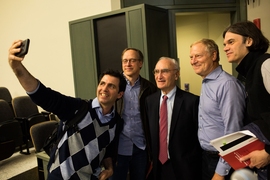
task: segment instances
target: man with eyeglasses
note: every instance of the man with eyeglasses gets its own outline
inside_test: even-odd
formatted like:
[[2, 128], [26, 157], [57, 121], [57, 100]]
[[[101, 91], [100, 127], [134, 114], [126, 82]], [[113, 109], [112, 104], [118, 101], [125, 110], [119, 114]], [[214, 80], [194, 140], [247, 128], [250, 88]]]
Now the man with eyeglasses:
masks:
[[180, 72], [179, 66], [176, 60], [168, 57], [161, 57], [157, 63], [153, 72], [157, 86], [161, 90], [147, 97], [146, 102], [146, 106], [147, 118], [149, 122], [151, 142], [151, 148], [153, 164], [153, 180], [201, 180], [201, 148], [197, 138], [198, 120], [198, 109], [199, 97], [188, 92], [182, 90], [176, 85]]
[[140, 76], [140, 70], [143, 64], [143, 55], [141, 51], [135, 48], [125, 48], [122, 53], [122, 66], [123, 74], [127, 82], [126, 90], [122, 99], [117, 102], [117, 111], [122, 117], [124, 121], [124, 125], [119, 140], [117, 161], [112, 179], [115, 180], [126, 180], [129, 172], [129, 180], [143, 180], [146, 178], [147, 166], [149, 162], [150, 153], [149, 148], [149, 129], [147, 121], [146, 123], [145, 104], [145, 98], [152, 93], [156, 92], [157, 88], [154, 84]]
[[195, 42], [190, 46], [190, 62], [196, 74], [200, 75], [203, 78], [200, 98], [199, 111], [199, 122], [198, 135], [199, 141], [203, 150], [202, 157], [203, 159], [202, 164], [203, 180], [219, 180], [230, 179], [230, 176], [233, 170], [218, 154], [219, 153], [210, 143], [211, 140], [237, 131], [242, 129], [245, 110], [245, 96], [246, 98], [244, 87], [241, 82], [231, 75], [225, 72], [219, 64], [220, 57], [219, 56], [219, 50], [217, 45], [212, 39], [202, 39]]

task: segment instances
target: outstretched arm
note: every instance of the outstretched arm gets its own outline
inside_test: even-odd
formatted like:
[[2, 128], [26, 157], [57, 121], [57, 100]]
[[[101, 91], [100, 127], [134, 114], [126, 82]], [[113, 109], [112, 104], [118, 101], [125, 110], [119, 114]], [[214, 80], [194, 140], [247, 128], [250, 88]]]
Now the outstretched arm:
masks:
[[37, 88], [38, 84], [38, 80], [28, 72], [28, 70], [23, 66], [22, 62], [24, 58], [25, 57], [17, 57], [15, 54], [19, 52], [20, 52], [20, 50], [19, 46], [21, 45], [22, 41], [23, 40], [18, 40], [14, 42], [13, 43], [9, 50], [8, 59], [9, 64], [19, 81], [22, 86], [25, 90], [25, 91], [30, 92], [34, 91]]

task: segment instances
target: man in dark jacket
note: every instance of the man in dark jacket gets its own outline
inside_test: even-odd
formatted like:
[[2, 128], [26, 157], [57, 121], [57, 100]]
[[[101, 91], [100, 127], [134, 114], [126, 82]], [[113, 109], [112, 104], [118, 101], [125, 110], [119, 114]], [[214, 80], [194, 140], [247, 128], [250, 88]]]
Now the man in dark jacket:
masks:
[[[151, 142], [151, 148], [153, 163], [153, 171], [154, 180], [201, 180], [201, 148], [197, 137], [198, 125], [198, 111], [199, 97], [191, 93], [182, 90], [175, 85], [179, 77], [180, 69], [176, 60], [166, 57], [162, 57], [157, 63], [154, 70], [154, 74], [157, 86], [160, 90], [153, 94], [147, 97], [146, 102], [147, 118], [149, 122]], [[161, 108], [165, 98], [168, 106], [165, 108]], [[161, 113], [164, 109], [167, 113]]]
[[257, 167], [258, 179], [262, 180], [265, 179], [270, 179], [270, 143], [269, 145], [270, 137], [270, 54], [265, 53], [269, 46], [269, 40], [264, 36], [259, 28], [253, 23], [249, 21], [244, 22], [239, 22], [232, 25], [225, 29], [223, 33], [224, 43], [224, 50], [230, 63], [236, 63], [239, 65], [235, 68], [243, 78], [244, 76], [245, 89], [247, 93], [247, 121], [250, 122], [245, 128], [251, 131], [262, 141], [266, 144], [264, 149], [259, 151], [254, 151], [245, 156], [240, 159], [241, 161], [250, 160], [250, 168]]

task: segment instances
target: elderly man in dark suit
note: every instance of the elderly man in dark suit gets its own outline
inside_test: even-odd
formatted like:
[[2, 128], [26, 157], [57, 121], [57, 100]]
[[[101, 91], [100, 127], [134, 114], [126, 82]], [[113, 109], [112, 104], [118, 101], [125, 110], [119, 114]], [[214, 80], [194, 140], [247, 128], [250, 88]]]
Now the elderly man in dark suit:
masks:
[[[176, 81], [178, 80], [180, 68], [176, 60], [166, 57], [161, 57], [157, 63], [153, 72], [157, 86], [161, 90], [147, 97], [146, 101], [147, 115], [149, 123], [151, 138], [151, 148], [153, 164], [152, 175], [155, 180], [201, 180], [201, 149], [197, 138], [198, 124], [198, 109], [199, 97], [183, 90], [176, 86]], [[165, 99], [166, 103], [162, 103]]]

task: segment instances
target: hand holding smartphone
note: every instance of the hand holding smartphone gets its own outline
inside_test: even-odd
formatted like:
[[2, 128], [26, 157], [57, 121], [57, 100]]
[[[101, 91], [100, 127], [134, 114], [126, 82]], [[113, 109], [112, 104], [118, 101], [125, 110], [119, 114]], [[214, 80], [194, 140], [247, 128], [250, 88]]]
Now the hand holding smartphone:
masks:
[[27, 39], [23, 41], [20, 47], [17, 48], [21, 48], [20, 52], [16, 53], [15, 55], [19, 57], [21, 57], [25, 56], [28, 52], [30, 41], [30, 39]]

